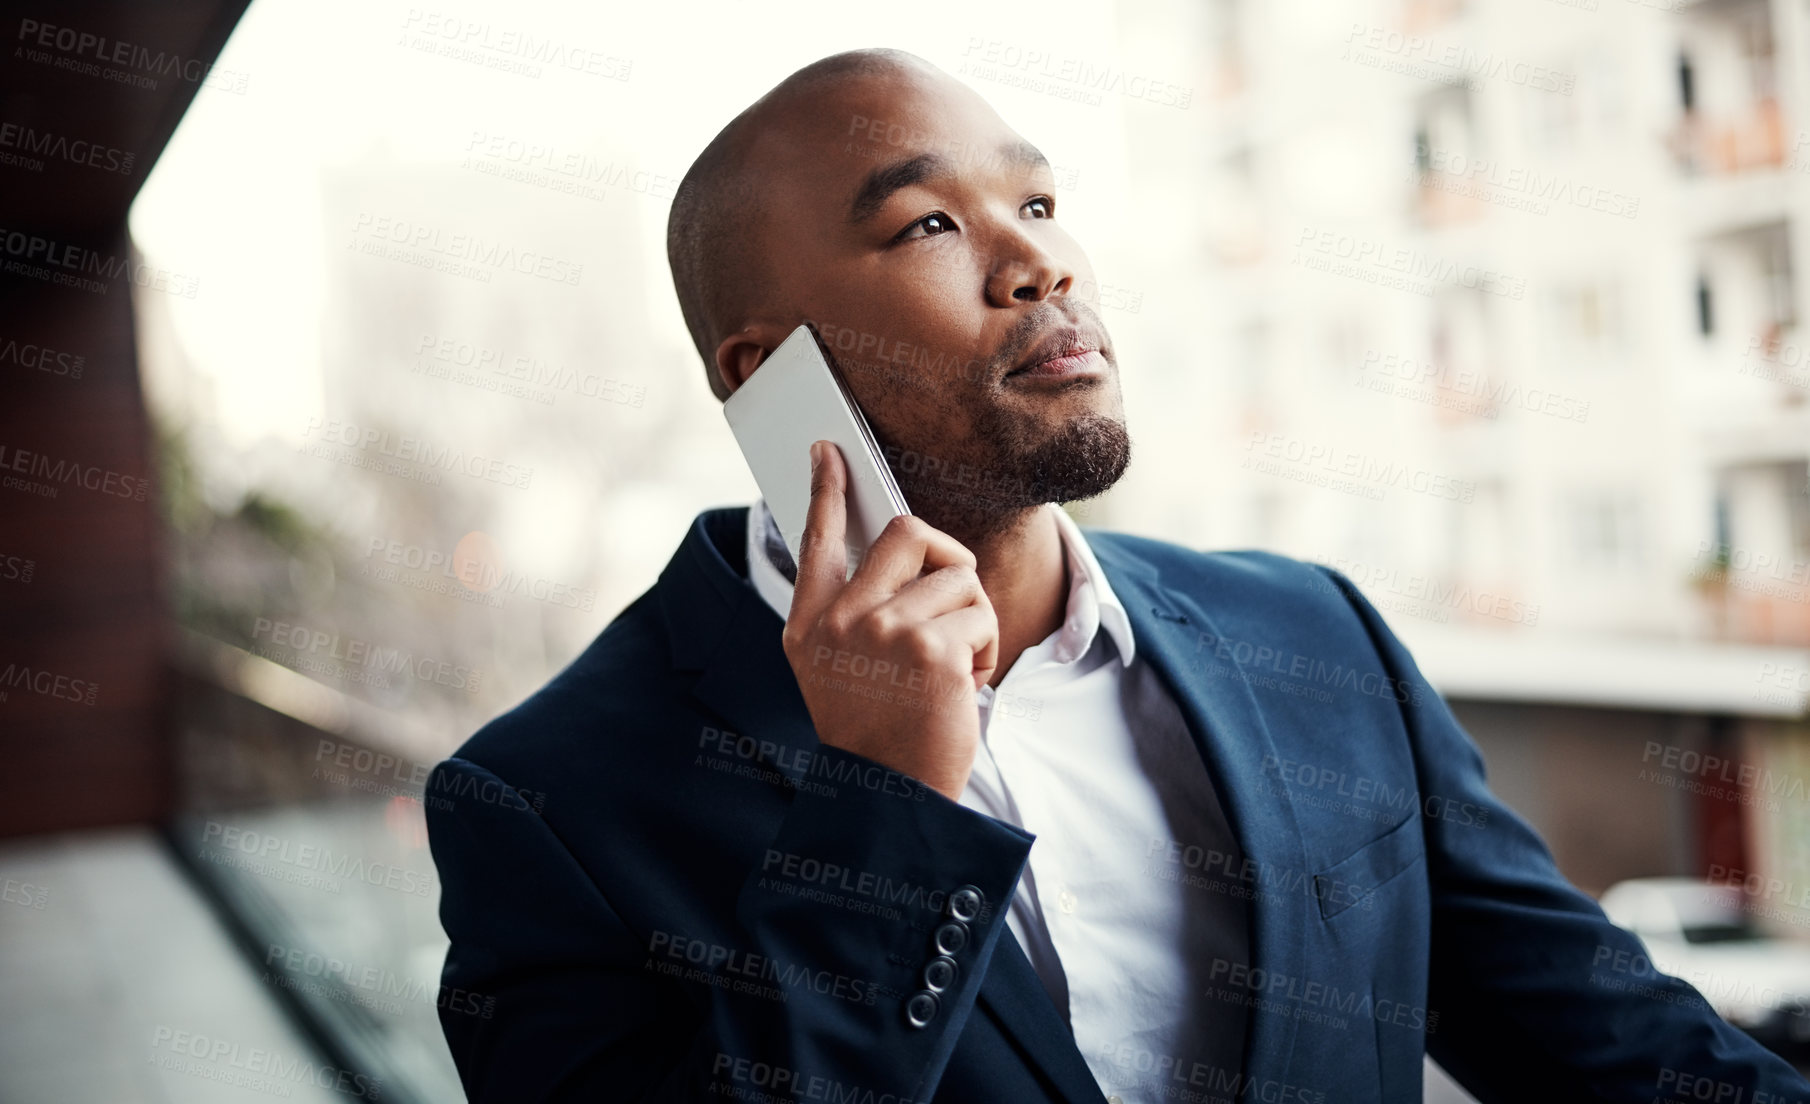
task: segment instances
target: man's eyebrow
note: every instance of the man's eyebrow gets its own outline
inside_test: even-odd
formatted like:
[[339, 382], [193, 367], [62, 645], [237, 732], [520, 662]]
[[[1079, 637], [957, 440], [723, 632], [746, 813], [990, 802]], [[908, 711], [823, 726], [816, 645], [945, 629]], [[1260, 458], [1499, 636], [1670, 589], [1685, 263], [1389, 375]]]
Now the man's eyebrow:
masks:
[[850, 223], [860, 223], [875, 215], [889, 197], [899, 190], [935, 178], [946, 177], [954, 174], [954, 164], [947, 158], [937, 153], [922, 153], [907, 159], [874, 168], [865, 178], [855, 195], [850, 208]]
[[1046, 170], [1051, 168], [1049, 161], [1035, 145], [1023, 139], [1003, 143], [999, 151], [1008, 163], [1024, 165], [1033, 168], [1040, 167]]

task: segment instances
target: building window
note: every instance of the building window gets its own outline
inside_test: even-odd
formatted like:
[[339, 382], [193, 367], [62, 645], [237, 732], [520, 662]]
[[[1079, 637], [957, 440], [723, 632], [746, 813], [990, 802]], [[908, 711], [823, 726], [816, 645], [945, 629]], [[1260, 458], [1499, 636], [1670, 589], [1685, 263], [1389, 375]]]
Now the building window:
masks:
[[1630, 491], [1583, 492], [1572, 499], [1568, 513], [1571, 559], [1580, 568], [1603, 573], [1636, 568], [1644, 562], [1643, 511], [1637, 495]]

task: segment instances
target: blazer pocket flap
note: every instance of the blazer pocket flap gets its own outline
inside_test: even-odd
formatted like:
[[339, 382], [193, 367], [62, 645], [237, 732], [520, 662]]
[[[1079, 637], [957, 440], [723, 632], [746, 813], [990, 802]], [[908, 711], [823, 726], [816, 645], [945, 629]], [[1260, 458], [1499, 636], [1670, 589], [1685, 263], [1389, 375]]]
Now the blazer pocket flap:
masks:
[[1365, 899], [1379, 887], [1424, 857], [1424, 845], [1416, 808], [1402, 822], [1336, 864], [1315, 875], [1314, 886], [1323, 918], [1329, 919]]

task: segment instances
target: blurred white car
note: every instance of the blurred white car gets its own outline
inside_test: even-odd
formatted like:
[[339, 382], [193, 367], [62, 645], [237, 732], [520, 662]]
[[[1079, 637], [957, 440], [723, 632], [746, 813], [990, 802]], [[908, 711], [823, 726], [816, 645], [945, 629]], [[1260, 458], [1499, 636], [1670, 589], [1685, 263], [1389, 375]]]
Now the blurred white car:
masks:
[[1790, 1052], [1810, 1051], [1810, 944], [1765, 936], [1753, 926], [1739, 886], [1716, 885], [1686, 878], [1644, 878], [1620, 882], [1603, 894], [1600, 903], [1610, 920], [1640, 937], [1652, 957], [1650, 966], [1607, 954], [1597, 968], [1653, 980], [1653, 971], [1684, 979], [1699, 991], [1719, 1015], [1775, 1050]]

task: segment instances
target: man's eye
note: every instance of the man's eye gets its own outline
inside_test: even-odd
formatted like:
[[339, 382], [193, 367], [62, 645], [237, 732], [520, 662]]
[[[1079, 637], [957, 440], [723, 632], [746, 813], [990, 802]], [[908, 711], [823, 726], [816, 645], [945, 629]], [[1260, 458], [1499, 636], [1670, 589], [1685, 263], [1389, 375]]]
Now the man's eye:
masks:
[[[935, 212], [916, 221], [899, 234], [895, 241], [902, 241], [917, 237], [933, 236], [956, 230], [955, 224], [945, 213]], [[914, 232], [923, 228], [923, 234], [919, 235]]]
[[1023, 206], [1025, 210], [1042, 212], [1032, 215], [1037, 218], [1053, 218], [1054, 210], [1054, 201], [1048, 197], [1039, 196], [1032, 199]]

